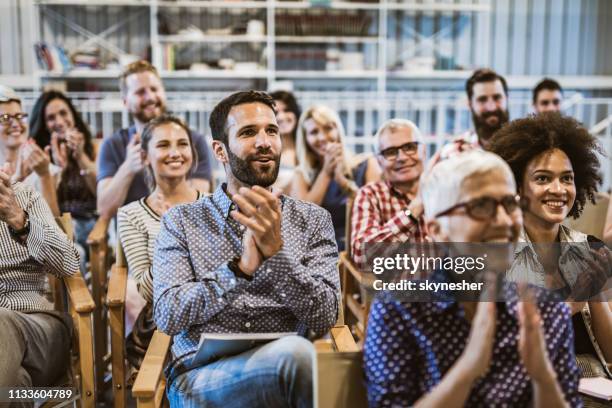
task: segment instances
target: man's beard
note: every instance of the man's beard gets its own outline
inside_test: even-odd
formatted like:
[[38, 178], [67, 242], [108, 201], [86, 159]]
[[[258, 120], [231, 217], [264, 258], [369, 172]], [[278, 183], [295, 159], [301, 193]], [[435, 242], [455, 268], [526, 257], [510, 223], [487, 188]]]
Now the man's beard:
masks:
[[[250, 155], [243, 159], [234, 154], [228, 146], [227, 149], [230, 168], [234, 177], [243, 183], [250, 186], [258, 185], [265, 188], [271, 186], [276, 181], [280, 167], [280, 154], [273, 155], [271, 149], [258, 149], [256, 154]], [[256, 161], [260, 156], [272, 156], [272, 160], [268, 166], [268, 171], [264, 172], [256, 168], [251, 163]]]
[[[473, 121], [478, 138], [481, 145], [483, 145], [483, 142], [488, 143], [491, 138], [497, 130], [498, 131], [505, 124], [509, 121], [509, 115], [508, 111], [502, 111], [500, 108], [495, 111], [482, 113], [479, 117], [473, 111], [472, 114]], [[498, 121], [496, 125], [491, 125], [487, 123], [487, 119], [493, 116], [497, 117]]]
[[141, 123], [147, 123], [153, 119], [165, 113], [166, 109], [165, 104], [161, 101], [154, 104], [160, 109], [160, 114], [155, 114], [149, 115], [145, 113], [145, 110], [148, 105], [140, 106], [137, 111], [133, 112], [133, 116]]

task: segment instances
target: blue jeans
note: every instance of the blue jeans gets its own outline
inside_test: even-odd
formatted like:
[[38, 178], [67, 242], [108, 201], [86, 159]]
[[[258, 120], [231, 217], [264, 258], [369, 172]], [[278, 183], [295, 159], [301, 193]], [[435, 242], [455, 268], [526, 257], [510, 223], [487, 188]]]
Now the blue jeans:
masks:
[[287, 336], [235, 356], [227, 357], [207, 365], [190, 370], [176, 377], [168, 389], [168, 397], [171, 407], [219, 407], [228, 408], [232, 407], [251, 408], [260, 407], [265, 408], [284, 407], [311, 408], [313, 404], [313, 367], [315, 352], [313, 344], [304, 338], [296, 336]]
[[73, 217], [73, 222], [75, 245], [80, 256], [80, 265], [81, 273], [85, 276], [87, 272], [86, 264], [88, 259], [89, 254], [88, 251], [87, 238], [94, 226], [98, 218], [77, 218]]

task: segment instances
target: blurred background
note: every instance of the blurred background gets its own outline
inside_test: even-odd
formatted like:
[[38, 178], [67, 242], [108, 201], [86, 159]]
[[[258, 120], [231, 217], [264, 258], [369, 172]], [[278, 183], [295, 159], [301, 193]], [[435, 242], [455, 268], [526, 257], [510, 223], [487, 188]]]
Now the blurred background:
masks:
[[[314, 103], [323, 103], [339, 111], [349, 137], [346, 143], [357, 153], [370, 151], [377, 126], [390, 116], [414, 120], [426, 136], [430, 154], [449, 139], [471, 127], [471, 117], [466, 104], [465, 81], [474, 68], [491, 67], [508, 79], [511, 119], [531, 113], [531, 89], [545, 76], [558, 80], [564, 89], [563, 111], [583, 122], [601, 141], [607, 152], [612, 152], [612, 12], [612, 0], [402, 0], [358, 1], [312, 0], [308, 1], [82, 0], [0, 0], [0, 83], [14, 87], [24, 98], [27, 111], [42, 89], [53, 88], [68, 92], [99, 139], [130, 122], [120, 97], [117, 78], [123, 65], [145, 57], [159, 69], [167, 91], [169, 109], [185, 119], [191, 126], [209, 137], [208, 112], [227, 93], [241, 89], [292, 90], [303, 109]], [[612, 160], [602, 157], [606, 191], [612, 184]]]

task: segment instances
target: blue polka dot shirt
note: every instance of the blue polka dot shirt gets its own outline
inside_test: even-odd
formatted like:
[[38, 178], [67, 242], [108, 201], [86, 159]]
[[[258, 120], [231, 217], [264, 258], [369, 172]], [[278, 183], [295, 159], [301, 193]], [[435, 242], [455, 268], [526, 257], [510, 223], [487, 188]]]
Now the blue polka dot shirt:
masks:
[[[435, 388], [460, 356], [466, 346], [471, 326], [466, 318], [462, 307], [457, 302], [401, 302], [386, 295], [374, 301], [371, 309], [364, 351], [364, 359], [369, 405], [373, 407], [408, 407]], [[518, 350], [519, 324], [517, 311], [518, 299], [512, 285], [508, 285], [505, 303], [497, 302], [497, 318], [495, 338], [490, 367], [486, 374], [474, 383], [466, 403], [467, 407], [526, 407], [532, 402], [532, 383], [521, 361]], [[557, 380], [568, 403], [573, 407], [581, 407], [582, 403], [578, 392], [579, 370], [576, 365], [573, 344], [573, 334], [569, 310], [564, 303], [539, 301], [537, 305], [541, 315], [548, 355], [557, 375]]]
[[174, 207], [164, 215], [157, 241], [153, 264], [154, 320], [161, 331], [173, 336], [172, 360], [166, 373], [172, 378], [189, 368], [189, 363], [197, 349], [201, 333], [274, 332], [297, 332], [304, 335], [320, 336], [328, 331], [337, 320], [340, 295], [340, 285], [337, 267], [338, 251], [330, 215], [321, 207], [285, 196], [281, 197], [282, 218], [281, 229], [283, 244], [281, 251], [264, 261], [251, 281], [236, 277], [227, 264], [242, 253], [242, 237], [245, 229], [229, 215], [235, 206], [225, 192], [225, 185], [221, 185], [214, 193], [195, 202]]

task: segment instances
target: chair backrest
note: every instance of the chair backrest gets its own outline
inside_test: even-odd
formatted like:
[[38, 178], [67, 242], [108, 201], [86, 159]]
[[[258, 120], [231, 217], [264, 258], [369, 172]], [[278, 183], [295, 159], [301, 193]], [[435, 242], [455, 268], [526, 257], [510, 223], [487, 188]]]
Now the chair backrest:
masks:
[[581, 215], [578, 219], [569, 218], [565, 220], [563, 224], [570, 228], [577, 230], [586, 234], [592, 235], [602, 240], [605, 226], [605, 222], [608, 208], [610, 204], [610, 196], [605, 193], [597, 193], [595, 199], [596, 203], [594, 204], [587, 202]]
[[[63, 280], [51, 274], [48, 274], [48, 280], [51, 290], [53, 298], [54, 308], [57, 311], [64, 312], [68, 312], [67, 299], [66, 291]], [[74, 241], [74, 230], [70, 213], [64, 213], [60, 216], [55, 218], [56, 222], [59, 226], [61, 230], [65, 233], [69, 240]]]
[[352, 256], [351, 238], [352, 228], [352, 213], [355, 197], [356, 196], [349, 196], [347, 200], [346, 208], [345, 221], [345, 248], [350, 260]]

